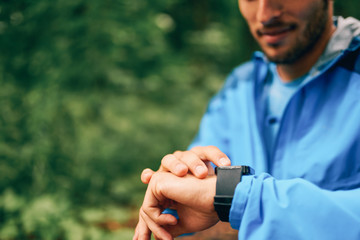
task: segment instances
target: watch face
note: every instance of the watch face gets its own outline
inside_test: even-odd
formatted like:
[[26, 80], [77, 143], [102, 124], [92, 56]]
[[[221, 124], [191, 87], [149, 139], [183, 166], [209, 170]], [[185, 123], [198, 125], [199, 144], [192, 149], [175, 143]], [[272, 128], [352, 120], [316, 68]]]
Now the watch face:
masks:
[[236, 170], [240, 169], [243, 175], [251, 175], [255, 173], [255, 172], [251, 167], [247, 166], [219, 166], [221, 167], [216, 167], [215, 169], [215, 173], [216, 175], [219, 170]]

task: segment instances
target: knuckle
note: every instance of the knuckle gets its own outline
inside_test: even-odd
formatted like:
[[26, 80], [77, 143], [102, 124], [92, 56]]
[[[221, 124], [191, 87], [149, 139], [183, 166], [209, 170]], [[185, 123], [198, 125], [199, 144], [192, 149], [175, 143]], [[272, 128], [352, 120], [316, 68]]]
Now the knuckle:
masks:
[[148, 229], [146, 225], [142, 227], [144, 228], [139, 231], [138, 231], [137, 235], [139, 237], [135, 239], [149, 239], [148, 237], [149, 235], [147, 231], [145, 230]]
[[168, 154], [164, 156], [161, 161], [162, 164], [167, 164], [169, 160], [173, 158], [174, 157], [173, 154]]
[[220, 157], [224, 157], [227, 155], [221, 151], [218, 147], [214, 146], [208, 146], [208, 150], [209, 154], [210, 154], [214, 156]]
[[198, 153], [203, 151], [205, 147], [201, 146], [196, 146], [192, 148], [191, 147], [190, 151]]
[[148, 239], [148, 234], [141, 232], [143, 233], [139, 233], [139, 239]]
[[140, 216], [145, 223], [147, 222], [149, 218], [151, 213], [149, 208], [145, 207], [142, 207], [142, 209], [140, 215]]
[[153, 192], [163, 187], [164, 183], [164, 172], [156, 172], [152, 177], [150, 184], [149, 184], [148, 188], [150, 188], [150, 192]]
[[172, 154], [166, 154], [168, 155], [164, 156], [161, 162], [161, 165], [166, 169], [170, 171], [173, 170], [173, 169], [177, 163], [179, 163], [180, 160], [181, 162], [181, 157], [177, 157], [176, 155]]
[[156, 183], [158, 180], [159, 172], [155, 172], [152, 177], [151, 180], [151, 186], [155, 184], [156, 184]]
[[180, 157], [185, 153], [182, 151], [176, 150], [178, 151], [176, 151], [172, 154], [176, 157]]
[[184, 159], [189, 165], [193, 167], [197, 166], [201, 161], [202, 164], [202, 162], [201, 158], [195, 153], [190, 151], [188, 152], [187, 152], [185, 157]]
[[199, 146], [195, 146], [190, 149], [191, 151], [195, 151], [199, 149], [201, 147]]
[[216, 152], [220, 151], [219, 148], [213, 145], [208, 146], [206, 147], [211, 151], [215, 151], [213, 152], [217, 151]]
[[143, 218], [147, 215], [146, 214], [144, 210], [142, 206], [139, 211], [139, 216], [141, 219], [145, 219]]
[[154, 194], [155, 192], [158, 196], [159, 195], [163, 192], [164, 186], [163, 181], [160, 180], [159, 182], [158, 179], [160, 178], [157, 174], [157, 177], [155, 183]]

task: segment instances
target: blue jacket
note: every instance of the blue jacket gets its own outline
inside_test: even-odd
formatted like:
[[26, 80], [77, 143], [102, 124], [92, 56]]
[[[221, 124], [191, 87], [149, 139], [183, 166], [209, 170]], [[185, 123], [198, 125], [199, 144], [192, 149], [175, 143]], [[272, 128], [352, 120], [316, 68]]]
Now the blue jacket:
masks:
[[318, 239], [360, 239], [360, 53], [360, 38], [354, 38], [349, 47], [338, 56], [319, 74], [301, 87], [292, 97], [285, 108], [273, 152], [270, 156], [266, 150], [262, 133], [264, 105], [264, 82], [269, 71], [268, 66], [261, 54], [257, 53], [251, 62], [246, 63], [235, 69], [228, 78], [223, 88], [211, 101], [201, 123], [198, 135], [190, 147], [197, 145], [215, 145], [230, 157], [233, 165], [249, 165], [255, 169], [256, 175], [243, 177], [236, 189], [230, 215], [230, 223], [233, 228], [239, 230], [239, 239]]

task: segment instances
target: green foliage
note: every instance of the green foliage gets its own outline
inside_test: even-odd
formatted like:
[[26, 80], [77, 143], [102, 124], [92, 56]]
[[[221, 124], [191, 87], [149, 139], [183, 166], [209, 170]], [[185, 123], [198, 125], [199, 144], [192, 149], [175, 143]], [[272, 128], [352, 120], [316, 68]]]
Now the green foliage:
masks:
[[[221, 86], [224, 78], [233, 67], [250, 57], [256, 45], [249, 35], [246, 25], [238, 12], [237, 1], [193, 0], [155, 0], [150, 2], [141, 0], [95, 1], [74, 0], [36, 1], [23, 0], [11, 1], [0, 2], [0, 200], [0, 239], [131, 239], [132, 229], [123, 224], [118, 231], [108, 231], [98, 225], [110, 221], [124, 223], [132, 217], [129, 206], [136, 206], [141, 202], [145, 187], [139, 182], [139, 174], [144, 167], [157, 168], [163, 155], [186, 147], [194, 136], [199, 121], [208, 100]], [[340, 12], [355, 14], [359, 3], [349, 1], [335, 1], [336, 7]]]

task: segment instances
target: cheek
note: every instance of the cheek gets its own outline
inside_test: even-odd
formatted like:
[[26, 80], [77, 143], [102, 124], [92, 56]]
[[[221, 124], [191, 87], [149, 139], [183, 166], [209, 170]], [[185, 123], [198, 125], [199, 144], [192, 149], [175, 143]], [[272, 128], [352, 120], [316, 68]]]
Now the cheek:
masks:
[[257, 22], [256, 19], [256, 10], [257, 8], [254, 3], [250, 4], [246, 2], [243, 0], [239, 0], [239, 8], [242, 15], [244, 19], [245, 19], [252, 34], [254, 35], [255, 30]]
[[252, 2], [250, 3], [244, 0], [239, 0], [239, 8], [240, 12], [245, 19], [248, 23], [256, 21], [256, 17], [257, 7], [255, 2]]
[[259, 41], [258, 36], [256, 33], [256, 28], [254, 27], [250, 27], [250, 29], [249, 29], [251, 34], [255, 40]]
[[303, 2], [305, 3], [297, 7], [297, 9], [295, 9], [291, 12], [297, 13], [297, 19], [298, 19], [303, 22], [307, 22], [312, 19], [312, 17], [315, 15], [313, 14], [323, 10], [322, 8], [324, 7], [322, 1], [310, 1], [312, 2], [306, 4], [305, 5], [306, 1]]

